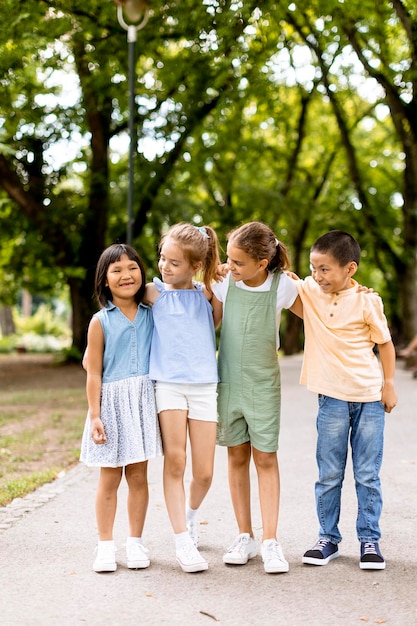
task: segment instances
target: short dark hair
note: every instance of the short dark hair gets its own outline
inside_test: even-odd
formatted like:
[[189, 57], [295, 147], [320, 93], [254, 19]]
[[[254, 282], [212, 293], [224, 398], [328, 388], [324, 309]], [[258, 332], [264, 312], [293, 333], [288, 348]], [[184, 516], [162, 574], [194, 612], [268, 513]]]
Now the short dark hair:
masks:
[[359, 266], [361, 251], [359, 244], [353, 236], [346, 232], [338, 230], [332, 230], [318, 238], [312, 246], [310, 252], [316, 251], [325, 254], [329, 253], [333, 256], [340, 266], [344, 266], [353, 261]]
[[134, 248], [127, 244], [116, 243], [111, 245], [102, 252], [97, 264], [95, 278], [95, 295], [101, 307], [107, 307], [108, 301], [112, 301], [112, 295], [110, 290], [106, 284], [107, 276], [107, 272], [110, 265], [120, 260], [122, 255], [126, 255], [129, 259], [136, 262], [139, 266], [142, 278], [142, 283], [140, 288], [135, 295], [135, 299], [138, 304], [142, 301], [145, 292], [146, 282], [145, 268], [143, 262]]

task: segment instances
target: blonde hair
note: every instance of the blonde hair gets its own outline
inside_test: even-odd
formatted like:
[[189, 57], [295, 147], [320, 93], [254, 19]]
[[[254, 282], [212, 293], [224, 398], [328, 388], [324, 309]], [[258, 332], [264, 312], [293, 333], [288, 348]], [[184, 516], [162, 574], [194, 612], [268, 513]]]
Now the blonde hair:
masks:
[[188, 223], [179, 223], [170, 227], [166, 234], [163, 235], [159, 244], [159, 253], [165, 241], [169, 238], [181, 247], [182, 252], [189, 263], [193, 266], [201, 262], [202, 266], [201, 275], [202, 281], [209, 292], [212, 293], [211, 286], [216, 276], [220, 260], [218, 245], [218, 239], [214, 229], [209, 226], [198, 227]]
[[241, 249], [253, 259], [258, 261], [264, 259], [268, 259], [268, 264], [267, 268], [269, 271], [280, 270], [288, 270], [290, 267], [290, 259], [288, 251], [285, 245], [277, 239], [273, 231], [266, 225], [260, 222], [249, 222], [231, 231], [227, 237], [228, 242]]

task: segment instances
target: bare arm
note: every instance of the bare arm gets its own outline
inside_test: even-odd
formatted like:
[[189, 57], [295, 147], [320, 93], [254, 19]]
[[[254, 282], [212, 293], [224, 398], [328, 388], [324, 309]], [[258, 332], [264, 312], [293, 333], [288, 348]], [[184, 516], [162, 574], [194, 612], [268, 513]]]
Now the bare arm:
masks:
[[[303, 319], [303, 305], [299, 295], [297, 295], [297, 297], [294, 302], [292, 306], [289, 309], [291, 312], [300, 318]], [[287, 270], [285, 273], [287, 276], [295, 281], [299, 281], [300, 280], [299, 276], [295, 273], [291, 271]]]
[[159, 296], [160, 294], [154, 283], [147, 283], [145, 289], [145, 293], [143, 299], [143, 304], [150, 306], [152, 306]]
[[213, 294], [211, 301], [211, 304], [213, 309], [213, 313], [214, 325], [216, 329], [221, 323], [223, 314], [223, 303], [217, 299], [217, 297]]
[[392, 340], [383, 344], [379, 344], [379, 349], [380, 359], [383, 371], [384, 377], [381, 400], [387, 413], [390, 413], [391, 411], [396, 405], [398, 401], [398, 397], [394, 387], [395, 363], [395, 349]]
[[298, 294], [293, 304], [289, 309], [291, 312], [300, 318], [303, 319], [303, 305], [299, 295]]
[[88, 357], [83, 357], [86, 358], [87, 377], [86, 388], [90, 422], [91, 426], [91, 435], [94, 443], [99, 444], [106, 443], [106, 437], [100, 415], [103, 362], [104, 346], [104, 334], [100, 323], [97, 318], [93, 318], [90, 323], [88, 331]]

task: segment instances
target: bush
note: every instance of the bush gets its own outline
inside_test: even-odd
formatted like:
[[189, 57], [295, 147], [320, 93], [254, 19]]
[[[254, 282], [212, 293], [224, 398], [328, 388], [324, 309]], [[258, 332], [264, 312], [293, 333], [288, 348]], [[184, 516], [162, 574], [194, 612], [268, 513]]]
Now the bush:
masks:
[[0, 338], [0, 354], [3, 353], [5, 354], [13, 352], [16, 348], [17, 340], [17, 335], [9, 335], [4, 337]]
[[18, 335], [28, 334], [45, 335], [49, 335], [60, 338], [64, 336], [69, 337], [70, 335], [70, 331], [67, 323], [64, 321], [51, 310], [50, 306], [44, 304], [39, 306], [35, 314], [29, 317], [15, 317], [15, 323]]
[[16, 334], [5, 336], [0, 339], [0, 353], [10, 353], [16, 350], [20, 352], [30, 352], [41, 353], [60, 352], [70, 349], [71, 343], [71, 332], [67, 322], [59, 316], [54, 313], [51, 307], [43, 304], [39, 306], [35, 314], [29, 317], [25, 317], [19, 316], [15, 309], [14, 314], [14, 319], [16, 330]]

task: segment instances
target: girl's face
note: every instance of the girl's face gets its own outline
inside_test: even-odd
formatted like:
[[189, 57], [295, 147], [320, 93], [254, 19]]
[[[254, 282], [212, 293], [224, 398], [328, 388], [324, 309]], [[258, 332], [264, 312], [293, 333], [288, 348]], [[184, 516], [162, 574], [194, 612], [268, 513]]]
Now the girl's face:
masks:
[[164, 242], [161, 248], [158, 266], [163, 282], [175, 289], [188, 289], [192, 288], [192, 278], [201, 268], [201, 263], [193, 265], [186, 259], [180, 246], [168, 237]]
[[310, 266], [313, 278], [320, 287], [323, 292], [331, 294], [339, 292], [352, 287], [351, 277], [355, 274], [357, 267], [356, 263], [353, 261], [341, 267], [332, 254], [325, 254], [318, 252], [311, 252], [310, 257]]
[[142, 277], [140, 268], [136, 261], [129, 259], [126, 254], [122, 254], [119, 260], [109, 265], [106, 276], [106, 286], [110, 289], [113, 298], [113, 302], [118, 299], [122, 300], [134, 298], [142, 284]]
[[227, 264], [231, 272], [232, 277], [234, 281], [243, 281], [247, 286], [256, 287], [264, 283], [267, 277], [268, 259], [257, 260], [250, 256], [240, 248], [235, 246], [230, 241], [227, 246]]

